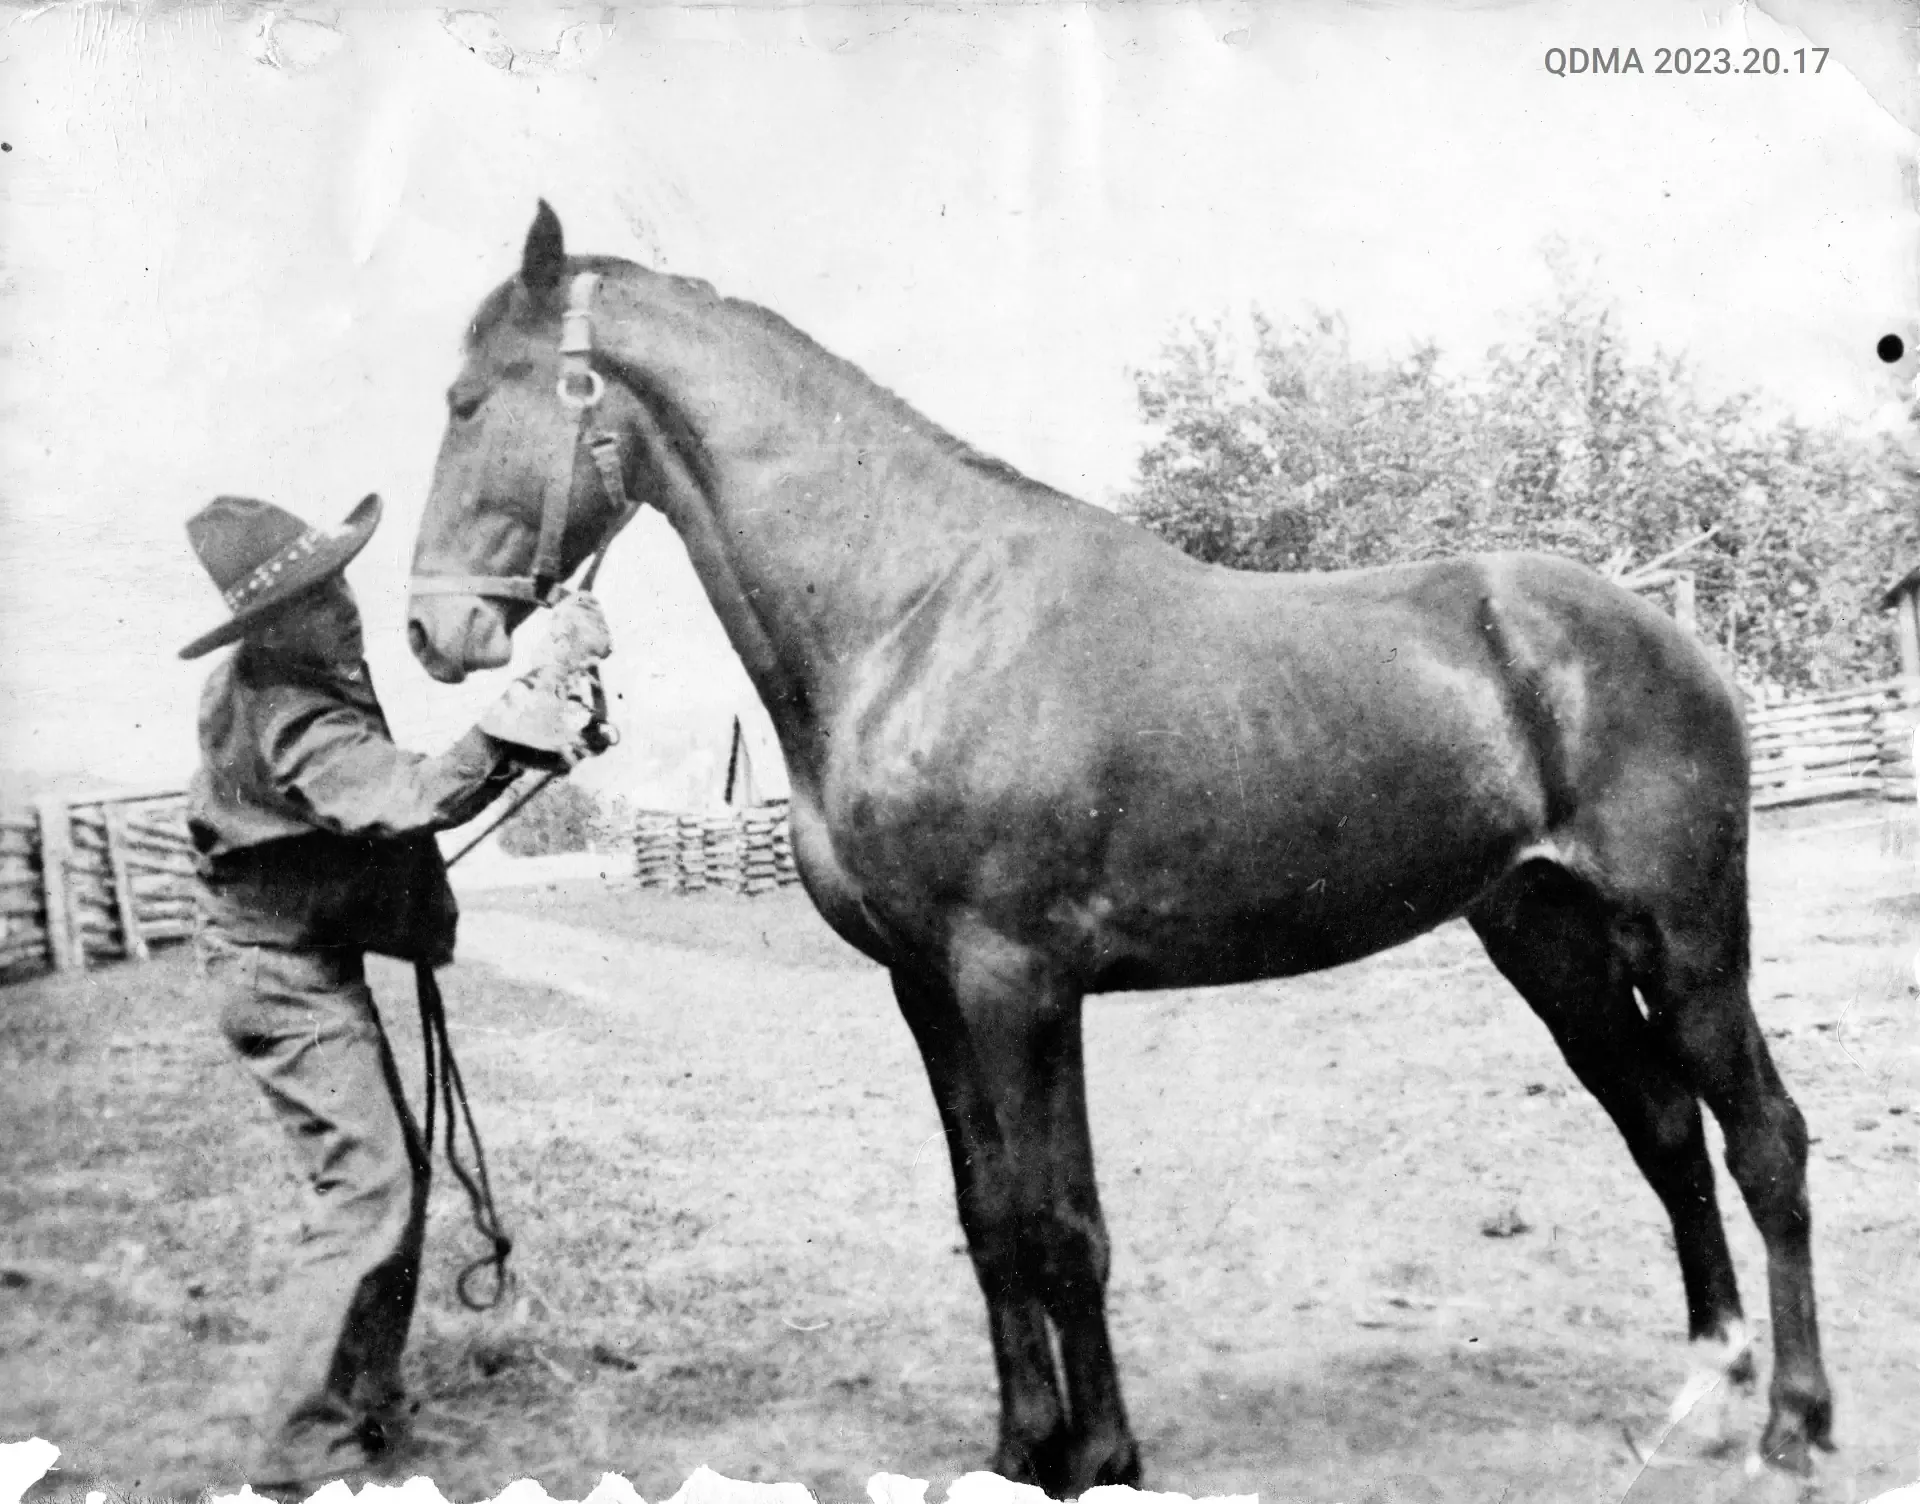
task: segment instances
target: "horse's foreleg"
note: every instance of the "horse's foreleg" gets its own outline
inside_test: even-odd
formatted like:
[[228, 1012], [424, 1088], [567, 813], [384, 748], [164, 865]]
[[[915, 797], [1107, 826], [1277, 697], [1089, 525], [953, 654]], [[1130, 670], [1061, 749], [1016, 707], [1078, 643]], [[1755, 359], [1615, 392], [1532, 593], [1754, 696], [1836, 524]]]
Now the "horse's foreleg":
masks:
[[1103, 1484], [1136, 1484], [1142, 1479], [1138, 1450], [1128, 1424], [1106, 1318], [1105, 1296], [1110, 1264], [1110, 1244], [1099, 1202], [1086, 1105], [1080, 998], [1077, 994], [1041, 1012], [1030, 1047], [1045, 1062], [1025, 1139], [1038, 1147], [1028, 1194], [1037, 1225], [1046, 1274], [1044, 1298], [1060, 1339], [1073, 1431], [1066, 1479], [1076, 1489]]
[[[1086, 1119], [1079, 1035], [1080, 997], [1055, 988], [1021, 953], [985, 938], [960, 957], [951, 984], [895, 976], [896, 994], [926, 1058], [949, 1136], [962, 1218], [986, 1301], [1002, 1386], [1002, 1430], [997, 1472], [1057, 1491], [1138, 1481], [1138, 1456], [1124, 1412], [1103, 1309], [1108, 1253], [1094, 1182]], [[1058, 1331], [1071, 1413], [1061, 1409], [1042, 1313]]]
[[897, 1001], [922, 1054], [949, 1148], [959, 1215], [985, 1302], [1001, 1397], [1000, 1434], [992, 1471], [1009, 1480], [1044, 1486], [1055, 1481], [1065, 1465], [1067, 1426], [1046, 1325], [1044, 1305], [1034, 1285], [1035, 1270], [1021, 1257], [1019, 1224], [1010, 1168], [1011, 1147], [1001, 1130], [990, 1087], [954, 995], [944, 979], [895, 968], [892, 977]]

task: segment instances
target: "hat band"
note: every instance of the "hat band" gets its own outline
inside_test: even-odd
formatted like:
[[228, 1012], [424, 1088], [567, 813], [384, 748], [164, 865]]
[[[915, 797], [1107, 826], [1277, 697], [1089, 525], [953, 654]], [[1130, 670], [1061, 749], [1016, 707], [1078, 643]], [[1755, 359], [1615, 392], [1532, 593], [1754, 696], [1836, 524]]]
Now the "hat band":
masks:
[[327, 541], [326, 536], [309, 527], [303, 535], [265, 561], [240, 583], [223, 591], [223, 598], [230, 611], [238, 612], [274, 586], [288, 570], [303, 559], [309, 557]]

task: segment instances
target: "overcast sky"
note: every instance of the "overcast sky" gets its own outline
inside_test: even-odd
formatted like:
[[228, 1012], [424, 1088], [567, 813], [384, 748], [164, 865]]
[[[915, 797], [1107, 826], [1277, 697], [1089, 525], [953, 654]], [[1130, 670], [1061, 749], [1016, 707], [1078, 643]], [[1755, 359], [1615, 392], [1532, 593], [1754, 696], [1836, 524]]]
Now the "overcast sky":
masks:
[[[1890, 371], [1873, 358], [1879, 334], [1920, 335], [1911, 136], [1885, 81], [1913, 70], [1901, 37], [1857, 2], [1792, 8], [1663, 4], [882, 8], [512, 11], [503, 19], [419, 9], [346, 10], [331, 24], [239, 11], [12, 10], [4, 24], [4, 452], [0, 454], [0, 766], [142, 781], [183, 777], [194, 761], [193, 704], [207, 665], [178, 663], [175, 649], [219, 618], [217, 597], [184, 542], [183, 518], [217, 491], [263, 496], [327, 523], [372, 489], [389, 500], [384, 528], [350, 575], [365, 602], [375, 675], [403, 741], [444, 743], [501, 682], [435, 687], [410, 662], [401, 639], [405, 568], [467, 315], [513, 267], [537, 197], [554, 203], [573, 249], [627, 255], [768, 305], [956, 432], [1050, 483], [1100, 502], [1125, 490], [1143, 436], [1129, 377], [1189, 315], [1337, 309], [1368, 351], [1432, 338], [1463, 360], [1507, 334], [1548, 285], [1541, 244], [1556, 235], [1590, 257], [1636, 338], [1682, 351], [1714, 387], [1752, 386], [1811, 418], [1884, 421], [1914, 363]], [[697, 797], [689, 748], [718, 763], [732, 712], [765, 724], [671, 532], [651, 517], [626, 534], [600, 580], [619, 644], [610, 671], [628, 741], [591, 776], [658, 801]], [[1778, 48], [1786, 72], [1771, 77], [1655, 75], [1657, 47]], [[1546, 71], [1548, 47], [1637, 47], [1645, 74], [1559, 78]], [[1833, 49], [1817, 76], [1793, 54], [1823, 42]]]

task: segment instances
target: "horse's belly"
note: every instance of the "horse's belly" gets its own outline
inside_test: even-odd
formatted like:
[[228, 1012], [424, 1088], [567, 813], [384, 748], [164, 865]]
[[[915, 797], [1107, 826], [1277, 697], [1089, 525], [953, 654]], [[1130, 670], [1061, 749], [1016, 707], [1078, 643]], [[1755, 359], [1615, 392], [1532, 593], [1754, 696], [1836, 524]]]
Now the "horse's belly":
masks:
[[1362, 925], [1338, 917], [1318, 920], [1295, 906], [1237, 916], [1235, 924], [1198, 924], [1180, 935], [1142, 945], [1134, 935], [1100, 948], [1088, 982], [1088, 991], [1123, 991], [1230, 984], [1309, 973], [1345, 964], [1404, 943], [1454, 917], [1458, 911], [1402, 917], [1383, 914]]
[[1055, 906], [1052, 915], [1063, 940], [1082, 957], [1090, 990], [1103, 991], [1234, 983], [1326, 969], [1396, 946], [1460, 915], [1502, 877], [1529, 833], [1515, 824], [1492, 820], [1475, 832], [1407, 829], [1404, 842], [1357, 841], [1344, 848], [1275, 840], [1263, 853], [1191, 853], [1188, 861], [1161, 864], [1135, 873], [1113, 872], [1096, 895]]

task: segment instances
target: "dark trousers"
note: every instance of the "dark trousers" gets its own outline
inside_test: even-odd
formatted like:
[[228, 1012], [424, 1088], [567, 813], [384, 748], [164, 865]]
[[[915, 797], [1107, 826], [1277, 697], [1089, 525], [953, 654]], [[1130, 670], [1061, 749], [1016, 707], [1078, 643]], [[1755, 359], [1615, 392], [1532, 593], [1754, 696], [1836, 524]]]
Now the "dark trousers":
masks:
[[219, 1003], [221, 1028], [275, 1111], [308, 1190], [303, 1229], [276, 1304], [278, 1363], [253, 1482], [319, 1480], [358, 1468], [377, 1450], [375, 1431], [403, 1402], [400, 1362], [415, 1303], [427, 1205], [428, 1158], [407, 1102], [357, 952], [330, 949], [301, 951], [236, 944], [215, 926], [200, 935], [200, 961]]

